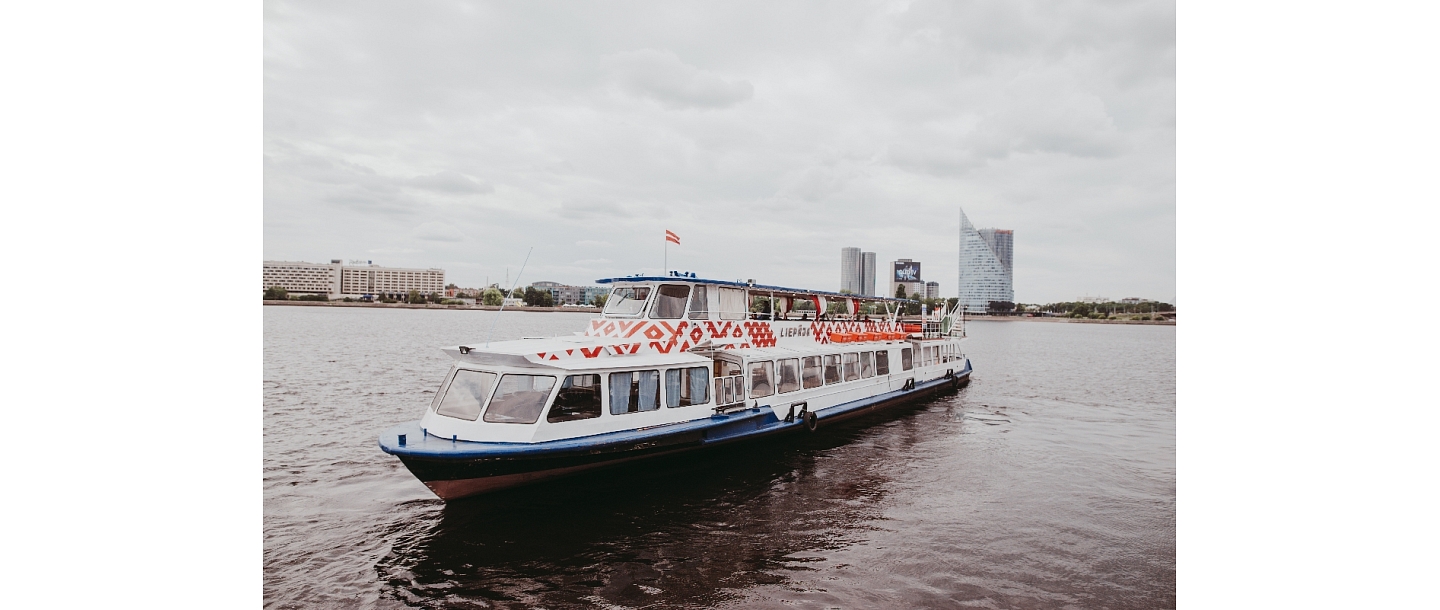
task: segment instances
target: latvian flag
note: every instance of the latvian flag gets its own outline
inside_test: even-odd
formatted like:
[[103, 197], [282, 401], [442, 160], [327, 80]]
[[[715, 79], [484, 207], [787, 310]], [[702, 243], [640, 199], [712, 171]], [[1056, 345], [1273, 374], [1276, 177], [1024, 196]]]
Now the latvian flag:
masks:
[[665, 230], [665, 238], [667, 242], [671, 242], [680, 245], [680, 239], [677, 234], [669, 230]]

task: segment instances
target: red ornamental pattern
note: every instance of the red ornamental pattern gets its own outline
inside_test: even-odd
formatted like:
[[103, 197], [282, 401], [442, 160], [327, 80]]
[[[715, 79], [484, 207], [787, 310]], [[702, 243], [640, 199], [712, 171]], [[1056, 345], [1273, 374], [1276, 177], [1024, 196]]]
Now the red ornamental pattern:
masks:
[[899, 324], [884, 321], [866, 320], [857, 321], [841, 320], [825, 320], [811, 322], [811, 328], [812, 334], [818, 343], [826, 344], [830, 343], [829, 333], [887, 332], [897, 332], [901, 330]]
[[772, 347], [776, 345], [777, 341], [769, 322], [745, 322], [743, 325], [754, 347]]
[[[675, 350], [686, 351], [708, 339], [714, 344], [724, 349], [743, 348], [775, 345], [775, 337], [769, 322], [703, 321], [618, 320], [599, 318], [591, 320], [584, 336], [646, 339], [644, 346], [659, 353], [670, 353]], [[548, 353], [540, 357], [547, 359], [558, 354]]]
[[[667, 354], [677, 350], [684, 352], [708, 339], [715, 345], [723, 349], [740, 349], [752, 347], [773, 347], [778, 343], [771, 321], [707, 321], [620, 320], [597, 318], [591, 320], [584, 336], [634, 339], [636, 341], [617, 345], [570, 349], [559, 352], [540, 352], [536, 355], [543, 360], [556, 360], [579, 357], [588, 359], [597, 357], [605, 350], [614, 355], [635, 354], [644, 349]], [[900, 331], [900, 324], [872, 320], [856, 321], [818, 320], [810, 323], [811, 336], [817, 343], [828, 344], [830, 333], [881, 332]]]

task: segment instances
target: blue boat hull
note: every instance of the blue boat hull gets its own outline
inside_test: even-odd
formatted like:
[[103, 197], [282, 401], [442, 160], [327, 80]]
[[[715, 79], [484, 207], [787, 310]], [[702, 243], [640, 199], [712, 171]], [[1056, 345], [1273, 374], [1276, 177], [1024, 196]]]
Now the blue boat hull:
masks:
[[[450, 440], [426, 434], [415, 421], [388, 428], [378, 439], [381, 449], [398, 457], [406, 467], [441, 499], [450, 500], [638, 460], [803, 430], [809, 427], [805, 419], [797, 416], [793, 421], [777, 418], [769, 405], [677, 424], [538, 443], [496, 443]], [[912, 389], [895, 391], [817, 411], [811, 423], [815, 428], [898, 405], [968, 384], [971, 371], [968, 361], [964, 370], [950, 377], [917, 383]]]

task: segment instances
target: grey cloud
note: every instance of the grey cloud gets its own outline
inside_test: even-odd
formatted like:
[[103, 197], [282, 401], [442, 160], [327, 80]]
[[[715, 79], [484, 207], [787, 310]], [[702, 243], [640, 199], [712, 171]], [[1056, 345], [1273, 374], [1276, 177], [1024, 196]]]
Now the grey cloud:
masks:
[[754, 86], [746, 80], [728, 80], [716, 74], [685, 63], [673, 52], [644, 49], [616, 54], [606, 59], [620, 86], [633, 95], [651, 98], [668, 107], [675, 108], [697, 107], [704, 108], [724, 108], [749, 100], [754, 94]]
[[411, 232], [411, 236], [418, 240], [444, 242], [458, 242], [466, 240], [464, 234], [452, 225], [431, 221], [418, 226]]
[[424, 252], [387, 252], [387, 264], [443, 267], [462, 286], [502, 278], [536, 245], [526, 276], [572, 283], [661, 268], [664, 228], [680, 232], [685, 244], [668, 248], [670, 266], [707, 275], [836, 289], [838, 247], [857, 245], [886, 259], [913, 258], [954, 293], [956, 207], [963, 204], [975, 224], [1016, 229], [1017, 296], [1025, 302], [1070, 299], [1087, 291], [1164, 298], [1175, 291], [1175, 4], [1167, 1], [986, 2], [668, 3], [552, 5], [461, 0], [443, 3], [308, 3], [266, 0], [264, 23], [264, 246], [267, 257], [320, 259], [334, 253], [401, 247]]
[[572, 200], [562, 203], [559, 212], [563, 218], [575, 219], [598, 218], [618, 219], [632, 217], [633, 213], [624, 206], [613, 202], [593, 200]]
[[403, 182], [407, 185], [423, 189], [447, 193], [463, 194], [468, 193], [494, 193], [494, 186], [476, 181], [468, 177], [453, 171], [442, 171], [431, 175], [413, 177]]

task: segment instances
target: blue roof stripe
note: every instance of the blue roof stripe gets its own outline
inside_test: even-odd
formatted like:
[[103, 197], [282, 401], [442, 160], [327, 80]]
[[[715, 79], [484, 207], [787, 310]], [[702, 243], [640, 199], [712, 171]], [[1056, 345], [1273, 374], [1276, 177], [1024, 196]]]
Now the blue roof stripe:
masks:
[[742, 282], [728, 281], [678, 276], [629, 276], [614, 278], [603, 278], [595, 281], [600, 284], [605, 284], [615, 282], [648, 282], [652, 281], [669, 282], [684, 282], [746, 288], [752, 290], [770, 290], [846, 298], [853, 298], [857, 300], [902, 303], [908, 303], [913, 301], [886, 297], [866, 296], [834, 292], [756, 284], [752, 285]]

